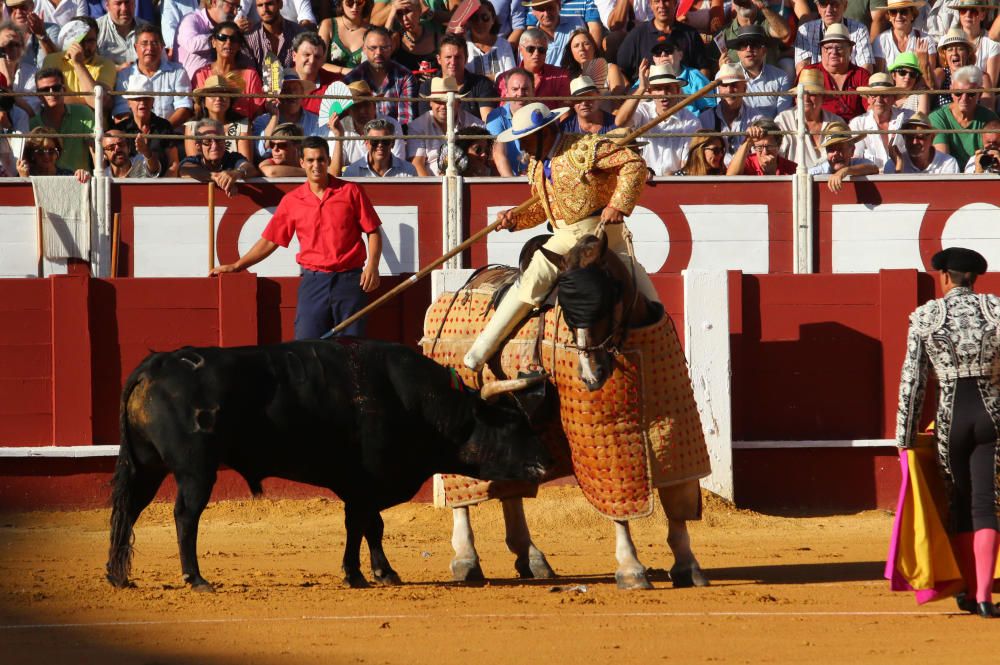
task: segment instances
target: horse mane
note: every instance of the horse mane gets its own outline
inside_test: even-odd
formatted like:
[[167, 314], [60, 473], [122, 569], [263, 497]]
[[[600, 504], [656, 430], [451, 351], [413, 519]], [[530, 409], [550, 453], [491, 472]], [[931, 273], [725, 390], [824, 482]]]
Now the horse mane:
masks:
[[631, 304], [627, 323], [629, 327], [640, 327], [658, 320], [662, 313], [662, 306], [649, 300], [637, 287], [632, 271], [615, 251], [608, 251], [606, 239], [591, 235], [585, 235], [577, 243], [565, 256], [563, 272], [587, 267], [595, 264], [602, 268], [610, 278], [622, 284], [622, 302], [627, 309]]

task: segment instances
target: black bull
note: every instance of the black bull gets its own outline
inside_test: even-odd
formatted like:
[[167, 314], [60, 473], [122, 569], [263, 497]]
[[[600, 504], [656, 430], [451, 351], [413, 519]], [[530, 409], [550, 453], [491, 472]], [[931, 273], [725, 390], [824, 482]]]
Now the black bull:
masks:
[[[303, 341], [263, 347], [186, 349], [149, 355], [130, 375], [123, 390], [120, 409], [121, 445], [113, 480], [108, 581], [117, 586], [129, 585], [134, 523], [170, 472], [178, 483], [174, 512], [183, 576], [195, 589], [212, 589], [199, 572], [196, 550], [199, 518], [209, 500], [219, 466], [224, 463], [242, 475], [254, 493], [260, 493], [262, 478], [277, 477], [328, 488], [344, 500], [347, 535], [343, 561], [346, 582], [354, 587], [368, 584], [360, 570], [360, 544], [363, 536], [369, 544], [373, 577], [380, 583], [399, 583], [382, 550], [383, 523], [379, 511], [410, 499], [433, 473], [457, 473], [488, 479], [539, 480], [552, 461], [525, 416], [506, 395], [492, 403], [471, 392], [455, 387], [451, 372], [411, 349], [399, 345], [346, 338], [327, 341]], [[489, 391], [495, 394], [524, 386], [508, 382]]]

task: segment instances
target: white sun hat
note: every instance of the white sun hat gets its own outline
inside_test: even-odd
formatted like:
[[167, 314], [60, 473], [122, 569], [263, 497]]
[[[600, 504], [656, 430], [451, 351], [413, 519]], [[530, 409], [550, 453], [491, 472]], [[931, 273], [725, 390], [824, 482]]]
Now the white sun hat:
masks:
[[513, 114], [511, 128], [505, 130], [498, 135], [496, 140], [502, 143], [512, 142], [523, 138], [558, 120], [561, 116], [570, 111], [570, 107], [563, 107], [551, 110], [544, 103], [536, 102], [524, 106]]

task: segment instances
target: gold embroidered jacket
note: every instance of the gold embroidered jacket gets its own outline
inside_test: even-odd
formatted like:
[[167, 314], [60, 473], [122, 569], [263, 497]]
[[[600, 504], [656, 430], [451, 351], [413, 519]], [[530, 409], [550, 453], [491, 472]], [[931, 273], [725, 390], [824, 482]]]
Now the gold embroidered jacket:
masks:
[[551, 182], [545, 177], [543, 164], [532, 157], [526, 172], [534, 194], [538, 194], [540, 200], [514, 216], [516, 230], [529, 228], [547, 221], [561, 220], [557, 227], [565, 227], [594, 214], [609, 205], [627, 215], [631, 214], [638, 200], [647, 177], [646, 163], [637, 153], [610, 140], [605, 135], [562, 135], [551, 161]]

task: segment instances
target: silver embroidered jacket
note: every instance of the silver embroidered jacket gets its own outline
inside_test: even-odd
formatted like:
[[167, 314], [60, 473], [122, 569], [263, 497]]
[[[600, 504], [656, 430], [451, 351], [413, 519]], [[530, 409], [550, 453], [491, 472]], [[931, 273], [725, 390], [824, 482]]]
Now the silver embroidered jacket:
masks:
[[935, 425], [940, 465], [947, 478], [951, 477], [947, 451], [952, 420], [955, 390], [957, 378], [976, 377], [988, 414], [1000, 431], [1000, 298], [990, 294], [976, 294], [966, 287], [955, 287], [943, 298], [930, 301], [911, 313], [906, 355], [901, 373], [896, 431], [897, 446], [905, 448], [913, 447], [917, 433], [926, 387], [928, 367], [932, 366], [937, 377], [940, 389]]

